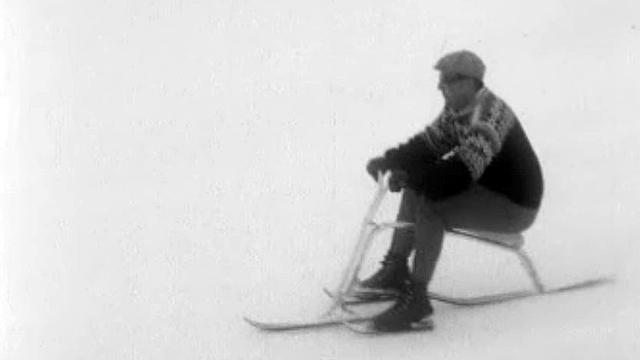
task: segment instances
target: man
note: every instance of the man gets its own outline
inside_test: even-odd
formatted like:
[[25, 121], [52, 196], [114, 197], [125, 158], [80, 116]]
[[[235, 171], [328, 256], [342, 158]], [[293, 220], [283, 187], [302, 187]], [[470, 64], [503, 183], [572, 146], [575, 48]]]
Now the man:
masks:
[[[438, 61], [434, 68], [440, 72], [439, 88], [446, 103], [439, 116], [421, 132], [397, 147], [387, 150], [382, 157], [371, 159], [366, 170], [375, 178], [379, 171], [391, 171], [389, 182], [390, 190], [396, 192], [404, 189], [397, 220], [415, 223], [413, 228], [395, 230], [392, 243], [379, 271], [361, 283], [361, 287], [394, 290], [398, 295], [395, 305], [375, 319], [373, 324], [378, 330], [387, 331], [401, 330], [434, 313], [427, 295], [427, 287], [431, 279], [440, 253], [445, 229], [451, 228], [509, 233], [519, 233], [530, 227], [537, 215], [543, 192], [543, 178], [537, 157], [518, 119], [508, 105], [483, 85], [485, 67], [481, 59], [470, 51], [463, 50], [448, 54]], [[412, 272], [408, 270], [407, 259], [415, 251]]]

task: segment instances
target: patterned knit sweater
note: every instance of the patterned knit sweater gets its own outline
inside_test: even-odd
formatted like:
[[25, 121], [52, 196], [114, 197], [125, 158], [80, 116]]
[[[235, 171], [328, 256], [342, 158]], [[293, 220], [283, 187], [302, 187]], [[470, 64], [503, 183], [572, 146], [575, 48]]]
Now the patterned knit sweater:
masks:
[[440, 200], [461, 193], [473, 184], [479, 184], [491, 190], [504, 195], [512, 201], [525, 207], [535, 209], [539, 208], [543, 192], [543, 179], [540, 165], [535, 153], [518, 119], [508, 105], [486, 88], [482, 88], [478, 93], [473, 103], [467, 108], [457, 112], [445, 108], [438, 117], [422, 131], [397, 147], [387, 150], [384, 156], [389, 169], [400, 169], [409, 173], [408, 186], [434, 200]]

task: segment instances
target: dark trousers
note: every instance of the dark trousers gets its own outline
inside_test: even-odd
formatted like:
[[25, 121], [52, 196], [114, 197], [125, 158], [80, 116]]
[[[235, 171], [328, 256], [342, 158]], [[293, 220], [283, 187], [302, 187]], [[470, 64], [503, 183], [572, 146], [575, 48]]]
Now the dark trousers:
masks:
[[396, 229], [393, 235], [390, 252], [401, 255], [408, 258], [415, 250], [412, 275], [414, 280], [428, 283], [431, 279], [440, 254], [445, 230], [453, 228], [466, 230], [487, 231], [502, 233], [519, 233], [530, 227], [537, 216], [537, 210], [526, 208], [514, 203], [502, 195], [476, 185], [462, 193], [441, 201], [433, 201], [426, 198], [409, 189], [404, 189], [397, 220], [414, 223], [415, 227], [403, 229]]

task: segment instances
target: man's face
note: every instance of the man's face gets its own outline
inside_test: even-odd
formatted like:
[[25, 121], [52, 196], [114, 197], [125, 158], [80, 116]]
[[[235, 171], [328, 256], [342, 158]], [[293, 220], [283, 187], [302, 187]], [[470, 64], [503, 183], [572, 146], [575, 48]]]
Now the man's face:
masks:
[[474, 82], [471, 78], [456, 74], [447, 74], [441, 73], [438, 88], [442, 93], [447, 107], [456, 110], [460, 110], [467, 106], [472, 102], [476, 92]]

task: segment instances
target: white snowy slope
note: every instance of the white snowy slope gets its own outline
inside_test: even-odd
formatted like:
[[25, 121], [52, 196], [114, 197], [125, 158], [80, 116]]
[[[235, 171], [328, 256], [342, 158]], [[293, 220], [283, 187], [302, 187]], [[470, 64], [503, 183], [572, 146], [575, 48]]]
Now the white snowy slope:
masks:
[[[484, 1], [476, 5], [460, 1], [364, 1], [317, 3], [294, 1], [6, 1], [0, 4], [0, 359], [621, 359], [636, 359], [640, 354], [640, 242], [637, 236], [640, 194], [638, 136], [640, 36], [637, 1], [539, 1], [530, 4]], [[341, 327], [285, 333], [263, 333], [244, 323], [243, 318], [300, 320], [321, 314], [329, 302], [321, 288], [335, 286], [356, 238], [359, 224], [376, 187], [363, 170], [368, 159], [411, 136], [433, 118], [442, 106], [432, 65], [443, 53], [464, 47], [475, 51], [487, 62], [487, 85], [510, 104], [522, 121], [543, 163], [547, 192], [538, 222], [524, 235], [545, 283], [552, 287], [610, 274], [617, 278], [614, 284], [588, 290], [477, 308], [462, 308], [436, 304], [435, 331], [387, 336], [359, 336]], [[472, 295], [527, 287], [527, 280], [516, 259], [489, 247], [449, 236], [431, 289], [449, 294]], [[377, 240], [362, 270], [373, 271], [389, 242], [389, 233]], [[387, 197], [379, 216], [392, 221], [400, 198], [396, 193]]]

